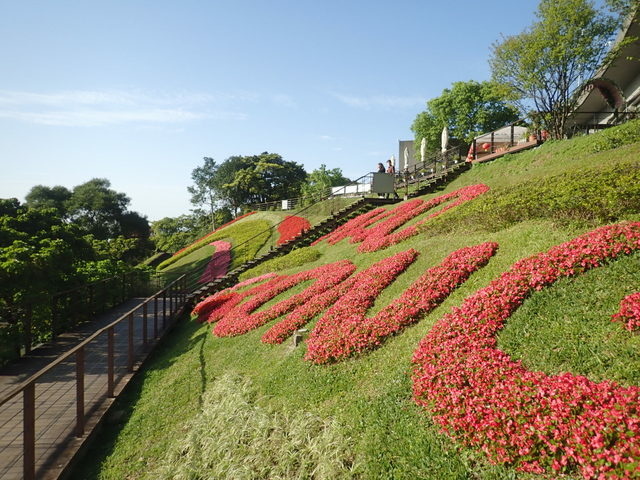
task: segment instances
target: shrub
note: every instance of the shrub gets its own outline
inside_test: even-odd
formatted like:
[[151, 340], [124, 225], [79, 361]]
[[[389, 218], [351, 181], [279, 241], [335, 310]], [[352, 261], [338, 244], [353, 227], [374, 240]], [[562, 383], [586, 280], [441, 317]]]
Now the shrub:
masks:
[[246, 279], [267, 273], [279, 271], [303, 265], [314, 261], [320, 258], [321, 254], [318, 249], [311, 247], [303, 247], [305, 248], [295, 249], [286, 255], [269, 260], [257, 266], [242, 273], [239, 277], [240, 281]]

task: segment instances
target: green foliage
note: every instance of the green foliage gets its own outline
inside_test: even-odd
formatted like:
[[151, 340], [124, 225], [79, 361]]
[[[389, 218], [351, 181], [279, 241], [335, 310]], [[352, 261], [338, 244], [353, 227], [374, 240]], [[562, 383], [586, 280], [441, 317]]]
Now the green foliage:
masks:
[[520, 118], [517, 110], [509, 105], [498, 86], [489, 82], [477, 82], [472, 80], [465, 82], [453, 82], [451, 89], [444, 89], [441, 95], [428, 101], [426, 110], [418, 114], [411, 127], [414, 133], [416, 145], [420, 144], [422, 138], [427, 138], [427, 150], [432, 151], [439, 151], [441, 146], [441, 132], [446, 125], [451, 136], [467, 143], [471, 142], [476, 135], [497, 129]]
[[219, 165], [212, 158], [204, 157], [205, 164], [193, 170], [192, 175], [195, 185], [187, 189], [192, 194], [192, 203], [197, 205], [208, 204], [212, 210], [214, 205], [220, 204], [231, 208], [236, 215], [243, 205], [269, 202], [289, 198], [298, 197], [307, 175], [303, 167], [294, 162], [283, 160], [280, 155], [264, 152], [259, 155], [247, 156], [231, 156]]
[[321, 254], [317, 248], [311, 247], [303, 247], [292, 251], [286, 255], [268, 260], [244, 272], [239, 276], [239, 280], [243, 280], [261, 275], [265, 273], [276, 272], [303, 265], [314, 261], [320, 258]]
[[510, 88], [513, 95], [526, 104], [533, 104], [541, 126], [549, 130], [554, 138], [563, 138], [566, 120], [573, 109], [577, 97], [573, 94], [583, 81], [592, 77], [600, 66], [607, 52], [609, 40], [617, 28], [615, 19], [596, 9], [591, 0], [541, 0], [536, 14], [537, 22], [520, 34], [506, 37], [499, 43], [494, 43], [490, 62], [493, 80]]
[[152, 234], [151, 239], [154, 243], [157, 250], [169, 253], [173, 253], [187, 246], [211, 230], [210, 219], [203, 215], [197, 215], [184, 215], [177, 217], [166, 217], [156, 221], [152, 222], [151, 227]]
[[57, 211], [58, 215], [62, 217], [66, 214], [67, 208], [66, 204], [70, 199], [73, 193], [63, 186], [59, 186], [49, 187], [41, 185], [35, 185], [25, 197], [26, 205], [30, 207], [53, 208]]
[[307, 198], [311, 201], [317, 201], [322, 197], [327, 196], [331, 187], [349, 184], [350, 180], [344, 176], [340, 168], [327, 169], [326, 165], [322, 164], [319, 168], [314, 170], [309, 174], [307, 176], [306, 181], [303, 185], [301, 190], [302, 196]]

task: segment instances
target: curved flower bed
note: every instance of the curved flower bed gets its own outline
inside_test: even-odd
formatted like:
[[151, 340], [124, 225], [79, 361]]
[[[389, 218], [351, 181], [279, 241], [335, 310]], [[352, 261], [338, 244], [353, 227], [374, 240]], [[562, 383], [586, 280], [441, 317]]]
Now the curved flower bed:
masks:
[[214, 246], [215, 250], [210, 261], [199, 279], [199, 283], [204, 283], [213, 281], [214, 279], [223, 277], [227, 273], [231, 260], [231, 243], [224, 241], [215, 241], [209, 244]]
[[[362, 253], [376, 251], [398, 243], [412, 236], [416, 235], [419, 231], [418, 227], [435, 217], [450, 209], [469, 201], [488, 191], [489, 187], [483, 184], [479, 184], [460, 188], [455, 191], [439, 196], [407, 210], [400, 210], [389, 219], [363, 233], [363, 242], [357, 250]], [[457, 200], [433, 213], [414, 225], [407, 227], [397, 232], [393, 232], [402, 225], [418, 215], [454, 198]]]
[[196, 240], [187, 246], [179, 250], [172, 255], [173, 256], [179, 255], [181, 253], [197, 245], [204, 240], [215, 233], [232, 224], [246, 217], [256, 213], [256, 211], [252, 211], [237, 217], [234, 219], [226, 223]]
[[322, 241], [326, 240], [329, 245], [334, 245], [345, 238], [352, 237], [366, 227], [392, 214], [392, 210], [387, 210], [383, 208], [376, 208], [354, 218], [325, 235], [314, 241], [311, 245], [314, 246]]
[[[485, 184], [479, 184], [461, 188], [457, 190], [426, 201], [419, 199], [404, 202], [390, 210], [378, 208], [361, 215], [349, 221], [332, 232], [316, 240], [313, 245], [325, 240], [332, 245], [349, 236], [352, 243], [362, 242], [358, 249], [360, 253], [376, 251], [398, 243], [418, 233], [418, 227], [430, 219], [454, 207], [473, 199], [489, 190]], [[394, 231], [415, 217], [437, 206], [455, 198], [457, 200], [430, 215], [416, 224], [394, 233]], [[372, 227], [375, 222], [380, 222]]]
[[311, 228], [311, 226], [308, 220], [302, 217], [296, 216], [287, 216], [278, 226], [279, 237], [276, 243], [280, 245], [289, 241]]
[[630, 331], [634, 331], [640, 329], [640, 292], [639, 292], [626, 296], [621, 302], [619, 312], [612, 316], [612, 321], [622, 322], [624, 324], [624, 328]]
[[637, 478], [640, 473], [640, 387], [622, 387], [611, 380], [596, 384], [584, 377], [570, 374], [552, 375], [530, 371], [497, 348], [496, 335], [508, 318], [528, 296], [561, 278], [579, 274], [618, 256], [640, 250], [640, 223], [624, 223], [600, 228], [542, 253], [519, 261], [497, 279], [465, 300], [462, 305], [444, 316], [421, 341], [414, 355], [414, 400], [432, 411], [435, 420], [448, 433], [468, 445], [482, 449], [493, 462], [512, 464], [522, 471], [540, 473], [545, 471], [566, 472], [578, 469], [585, 478]]
[[266, 280], [270, 280], [278, 276], [272, 272], [260, 276], [251, 278], [216, 293], [199, 302], [192, 310], [191, 316], [201, 323], [207, 322], [212, 323], [216, 321], [227, 311], [241, 301], [243, 297], [235, 292], [242, 287]]
[[430, 268], [394, 301], [370, 319], [365, 317], [366, 312], [371, 306], [382, 289], [386, 286], [414, 260], [417, 252], [410, 250], [384, 260], [357, 275], [357, 289], [349, 290], [326, 313], [318, 322], [308, 339], [308, 350], [305, 358], [315, 363], [325, 363], [345, 358], [353, 354], [378, 347], [384, 339], [398, 332], [408, 325], [415, 323], [449, 296], [454, 289], [468, 279], [471, 274], [486, 264], [495, 253], [498, 247], [497, 243], [485, 243], [480, 245], [460, 249], [447, 256], [440, 265]]
[[[236, 302], [236, 306], [228, 310], [212, 330], [215, 335], [221, 337], [240, 335], [248, 332], [292, 310], [336, 285], [352, 274], [356, 267], [347, 259], [293, 275], [277, 277], [264, 284], [236, 295], [241, 299], [253, 297], [243, 303]], [[300, 283], [312, 279], [316, 280], [314, 284], [300, 293], [278, 303], [265, 310], [258, 312], [253, 312], [274, 297]]]

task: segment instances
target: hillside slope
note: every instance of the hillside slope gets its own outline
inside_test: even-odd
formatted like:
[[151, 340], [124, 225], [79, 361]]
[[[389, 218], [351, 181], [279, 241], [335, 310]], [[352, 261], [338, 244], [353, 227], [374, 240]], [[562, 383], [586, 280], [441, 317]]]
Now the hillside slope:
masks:
[[[282, 281], [272, 278], [237, 289], [236, 293], [254, 289], [260, 306], [252, 316], [247, 302], [217, 319], [214, 309], [211, 326], [185, 320], [119, 403], [124, 419], [107, 427], [77, 474], [79, 478], [301, 478], [487, 479], [538, 478], [537, 471], [594, 479], [599, 473], [637, 478], [640, 459], [638, 388], [640, 380], [639, 336], [610, 320], [626, 297], [640, 290], [639, 226], [628, 227], [628, 238], [598, 228], [608, 224], [640, 221], [640, 122], [634, 122], [593, 136], [546, 144], [534, 150], [473, 167], [439, 192], [370, 215], [372, 225], [354, 223], [340, 230], [358, 241], [333, 236], [318, 243], [306, 262], [287, 269], [286, 256], [279, 259], [277, 275], [298, 275]], [[505, 368], [503, 378], [486, 379], [491, 370], [482, 355], [461, 349], [452, 360], [429, 341], [435, 338], [453, 352], [487, 333], [447, 333], [450, 324], [463, 328], [462, 317], [472, 311], [468, 299], [481, 289], [492, 288], [491, 299], [510, 299], [512, 285], [521, 285], [524, 293], [501, 308], [509, 309], [525, 300], [499, 332], [497, 346], [511, 357], [490, 357]], [[304, 343], [264, 344], [265, 335], [281, 320], [271, 307], [299, 293], [297, 319], [311, 317]], [[606, 393], [618, 430], [591, 432], [590, 425], [606, 414], [573, 424]], [[552, 282], [552, 261], [561, 254], [575, 263], [562, 268], [578, 272], [610, 254], [615, 243], [622, 243], [620, 256], [584, 273]], [[535, 408], [554, 398], [548, 407], [553, 421], [535, 423], [514, 406], [531, 385], [541, 385], [530, 394]], [[356, 282], [329, 296], [317, 286], [335, 284], [355, 270]], [[579, 237], [586, 238], [528, 262], [517, 262]], [[584, 404], [562, 399], [582, 387], [590, 389]], [[564, 435], [577, 439], [587, 452], [570, 453]], [[429, 385], [440, 383], [438, 389], [424, 390], [430, 372], [439, 372]], [[544, 382], [564, 372], [552, 393]], [[530, 277], [514, 280], [527, 265], [534, 269]], [[526, 383], [513, 383], [513, 371], [520, 372]], [[220, 307], [237, 297], [217, 296]], [[463, 355], [466, 363], [447, 368]], [[519, 366], [506, 365], [510, 358], [521, 360]], [[428, 366], [436, 351], [442, 360]], [[420, 373], [420, 382], [412, 383], [413, 371]], [[499, 308], [487, 306], [477, 317]], [[318, 288], [304, 297], [306, 287]], [[458, 192], [477, 192], [467, 198]]]

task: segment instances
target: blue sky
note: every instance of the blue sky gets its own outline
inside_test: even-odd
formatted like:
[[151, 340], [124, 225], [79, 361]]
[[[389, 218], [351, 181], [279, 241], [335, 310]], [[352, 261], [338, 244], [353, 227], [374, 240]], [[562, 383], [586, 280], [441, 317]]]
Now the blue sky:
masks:
[[454, 81], [489, 79], [490, 46], [502, 35], [518, 33], [532, 23], [537, 0], [501, 1], [336, 1], [332, 0], [212, 1], [0, 1], [0, 198], [21, 198], [36, 184], [72, 187], [95, 177], [109, 178], [114, 189], [129, 195], [132, 209], [153, 220], [189, 212], [190, 173], [207, 155], [221, 161], [232, 155], [250, 155], [266, 151], [279, 153], [287, 160], [298, 162], [310, 172], [324, 162], [329, 168], [340, 167], [346, 176], [356, 179], [398, 151], [397, 140], [412, 138], [410, 125], [429, 99], [437, 96]]

